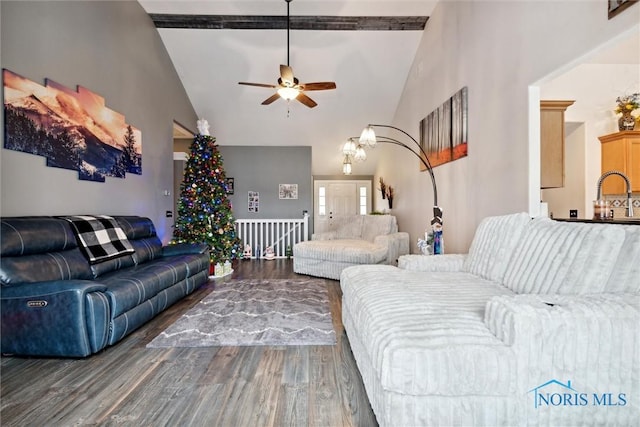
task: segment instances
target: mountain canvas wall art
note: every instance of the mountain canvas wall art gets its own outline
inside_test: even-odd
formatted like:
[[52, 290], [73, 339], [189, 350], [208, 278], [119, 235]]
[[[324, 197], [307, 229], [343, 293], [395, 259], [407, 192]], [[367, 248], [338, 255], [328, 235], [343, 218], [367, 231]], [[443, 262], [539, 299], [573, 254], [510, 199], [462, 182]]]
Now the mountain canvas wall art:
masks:
[[79, 179], [104, 182], [106, 177], [125, 178], [126, 173], [142, 174], [142, 166], [141, 131], [124, 122], [125, 116], [106, 107], [104, 98], [79, 85], [76, 92], [47, 78], [45, 87], [5, 69], [3, 72], [4, 92], [5, 134], [4, 148], [12, 150], [25, 152], [46, 157], [48, 166], [78, 171]]

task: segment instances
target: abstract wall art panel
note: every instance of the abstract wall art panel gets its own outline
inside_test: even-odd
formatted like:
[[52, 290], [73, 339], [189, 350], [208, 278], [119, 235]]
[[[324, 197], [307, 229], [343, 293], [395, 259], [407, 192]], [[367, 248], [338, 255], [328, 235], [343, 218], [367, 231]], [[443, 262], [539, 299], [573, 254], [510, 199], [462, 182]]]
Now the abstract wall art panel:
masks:
[[[467, 156], [468, 134], [468, 92], [467, 87], [465, 86], [426, 117], [420, 121], [419, 127], [420, 135], [420, 144], [425, 151], [432, 168], [458, 159]], [[421, 170], [425, 170], [425, 166], [421, 166]]]

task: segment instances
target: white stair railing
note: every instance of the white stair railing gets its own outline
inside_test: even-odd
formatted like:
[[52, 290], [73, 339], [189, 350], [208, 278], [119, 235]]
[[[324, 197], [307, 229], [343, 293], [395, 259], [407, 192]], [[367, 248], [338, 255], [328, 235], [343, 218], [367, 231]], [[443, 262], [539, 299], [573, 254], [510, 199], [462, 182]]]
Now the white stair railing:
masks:
[[302, 219], [239, 219], [235, 221], [236, 234], [241, 241], [241, 251], [248, 244], [252, 249], [252, 258], [259, 258], [264, 256], [265, 249], [270, 246], [273, 247], [275, 258], [285, 258], [287, 255], [287, 248], [292, 249], [295, 244], [299, 242], [308, 240], [308, 221], [309, 215], [305, 214]]

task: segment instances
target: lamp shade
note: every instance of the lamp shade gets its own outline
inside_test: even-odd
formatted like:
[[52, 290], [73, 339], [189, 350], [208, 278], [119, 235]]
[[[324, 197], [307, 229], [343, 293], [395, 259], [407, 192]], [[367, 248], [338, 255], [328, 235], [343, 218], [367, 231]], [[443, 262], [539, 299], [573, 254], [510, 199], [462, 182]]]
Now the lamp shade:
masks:
[[346, 156], [354, 156], [356, 153], [356, 146], [352, 139], [348, 139], [344, 145], [343, 148], [343, 154]]
[[366, 153], [363, 146], [362, 145], [358, 145], [356, 149], [353, 157], [356, 162], [362, 162], [366, 160]]
[[364, 128], [359, 139], [360, 146], [361, 145], [366, 145], [372, 148], [375, 147], [376, 143], [377, 143], [375, 133], [372, 127], [370, 126], [366, 126], [368, 127]]
[[345, 155], [343, 163], [343, 174], [346, 175], [351, 175], [352, 173], [352, 165], [350, 157], [351, 156]]

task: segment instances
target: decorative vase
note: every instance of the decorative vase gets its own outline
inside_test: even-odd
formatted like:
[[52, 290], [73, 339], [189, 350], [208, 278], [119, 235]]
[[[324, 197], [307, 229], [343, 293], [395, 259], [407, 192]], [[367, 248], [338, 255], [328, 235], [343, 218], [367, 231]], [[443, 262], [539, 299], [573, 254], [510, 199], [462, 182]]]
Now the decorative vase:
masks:
[[618, 122], [619, 130], [620, 131], [625, 131], [634, 130], [636, 121], [635, 118], [631, 113], [631, 111], [624, 111]]

